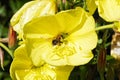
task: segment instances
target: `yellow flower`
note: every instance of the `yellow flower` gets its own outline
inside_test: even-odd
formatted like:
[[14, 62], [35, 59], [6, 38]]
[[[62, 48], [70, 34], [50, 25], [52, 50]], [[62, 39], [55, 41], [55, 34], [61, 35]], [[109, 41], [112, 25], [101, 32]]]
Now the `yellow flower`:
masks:
[[96, 3], [98, 7], [98, 11], [100, 16], [105, 20], [109, 22], [117, 21], [120, 20], [120, 0], [97, 0]]
[[72, 66], [67, 66], [57, 67], [49, 65], [45, 63], [42, 65], [38, 67], [37, 67], [33, 65], [28, 53], [27, 53], [25, 45], [24, 44], [22, 45], [18, 48], [15, 50], [14, 57], [13, 61], [10, 68], [10, 75], [12, 79], [13, 80], [68, 80], [69, 75], [73, 68]]
[[45, 16], [39, 17], [30, 21], [30, 22], [25, 25], [23, 30], [25, 35], [26, 43], [28, 51], [30, 54], [31, 59], [34, 65], [38, 66], [42, 65], [41, 62], [41, 60], [43, 60], [47, 63], [58, 66], [65, 65], [82, 65], [88, 63], [93, 57], [91, 50], [95, 48], [97, 43], [97, 35], [95, 31], [95, 24], [94, 20], [92, 16], [88, 16], [88, 12], [87, 14], [82, 8], [78, 7], [79, 8], [64, 11], [60, 12], [55, 15]]
[[94, 14], [95, 11], [97, 7], [95, 3], [95, 0], [86, 0], [86, 4], [90, 15]]
[[56, 5], [55, 0], [34, 0], [36, 1], [31, 1], [27, 3], [14, 14], [10, 21], [11, 26], [13, 26], [13, 29], [19, 34], [18, 38], [20, 39], [23, 38], [23, 29], [24, 25], [32, 19], [36, 17], [42, 16], [45, 15], [50, 15], [55, 14], [56, 10]]

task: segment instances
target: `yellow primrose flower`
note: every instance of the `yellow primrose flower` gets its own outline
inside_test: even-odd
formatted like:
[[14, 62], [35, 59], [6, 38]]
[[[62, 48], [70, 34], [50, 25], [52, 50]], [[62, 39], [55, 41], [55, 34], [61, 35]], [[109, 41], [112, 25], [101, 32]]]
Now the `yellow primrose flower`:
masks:
[[45, 15], [50, 15], [55, 14], [56, 10], [56, 5], [55, 0], [34, 0], [36, 1], [31, 1], [27, 3], [14, 14], [10, 21], [11, 26], [13, 26], [13, 29], [19, 34], [18, 38], [21, 39], [23, 36], [23, 29], [24, 25], [32, 19], [36, 17], [42, 16]]
[[27, 53], [25, 45], [21, 45], [20, 47], [15, 50], [14, 57], [13, 61], [10, 68], [10, 75], [12, 79], [13, 80], [68, 80], [71, 70], [72, 72], [73, 67], [71, 66], [67, 66], [57, 67], [46, 64], [46, 63], [41, 66], [37, 67], [33, 65], [28, 53]]
[[100, 16], [105, 20], [109, 22], [117, 21], [120, 20], [120, 0], [97, 0], [96, 3], [98, 7], [98, 11]]
[[63, 11], [60, 12], [55, 15], [45, 16], [39, 17], [30, 21], [30, 22], [25, 25], [23, 30], [25, 35], [26, 43], [28, 51], [30, 54], [31, 59], [34, 65], [38, 66], [42, 65], [41, 62], [42, 58], [46, 62], [52, 65], [60, 66], [63, 65], [82, 65], [88, 63], [93, 57], [91, 50], [95, 48], [97, 43], [97, 35], [95, 31], [95, 24], [94, 19], [93, 17], [88, 15], [88, 13], [84, 11], [85, 10], [79, 7], [78, 8], [69, 10]]
[[93, 15], [97, 7], [95, 3], [95, 0], [86, 0], [87, 9], [88, 9], [90, 15]]

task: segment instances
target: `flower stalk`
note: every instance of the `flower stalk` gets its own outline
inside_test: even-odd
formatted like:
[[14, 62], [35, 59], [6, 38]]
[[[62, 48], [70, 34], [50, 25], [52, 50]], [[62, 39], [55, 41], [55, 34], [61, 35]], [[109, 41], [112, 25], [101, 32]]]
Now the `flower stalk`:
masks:
[[113, 24], [109, 24], [107, 25], [96, 27], [95, 31], [96, 30], [97, 31], [107, 29], [111, 28], [115, 28], [115, 25]]
[[106, 64], [106, 55], [107, 53], [105, 48], [105, 44], [107, 40], [108, 36], [107, 38], [108, 34], [108, 32], [107, 29], [103, 35], [103, 39], [102, 37], [103, 41], [100, 47], [100, 50], [98, 56], [97, 69], [99, 73], [101, 80], [104, 80], [104, 75]]
[[8, 48], [9, 47], [7, 47], [2, 43], [0, 43], [0, 47], [1, 47], [7, 51], [9, 55], [13, 58], [13, 54], [12, 53]]
[[1, 67], [4, 71], [3, 61], [4, 63], [4, 54], [2, 49], [0, 47], [0, 61]]

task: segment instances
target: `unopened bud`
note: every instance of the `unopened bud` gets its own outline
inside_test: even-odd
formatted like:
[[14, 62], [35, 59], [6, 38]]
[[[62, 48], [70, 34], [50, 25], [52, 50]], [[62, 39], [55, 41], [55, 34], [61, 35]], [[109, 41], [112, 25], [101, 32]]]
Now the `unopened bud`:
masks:
[[16, 33], [10, 25], [9, 30], [9, 39], [8, 44], [9, 48], [15, 48], [16, 44], [16, 39], [17, 41], [16, 37]]

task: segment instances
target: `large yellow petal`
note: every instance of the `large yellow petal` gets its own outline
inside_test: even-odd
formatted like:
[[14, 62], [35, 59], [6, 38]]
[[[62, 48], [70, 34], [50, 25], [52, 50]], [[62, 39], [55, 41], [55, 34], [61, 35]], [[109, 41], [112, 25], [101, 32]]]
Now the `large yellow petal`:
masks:
[[54, 0], [42, 0], [40, 1], [36, 1], [36, 4], [32, 5], [31, 7], [27, 9], [21, 17], [20, 22], [20, 26], [24, 26], [25, 24], [31, 20], [36, 17], [42, 16], [55, 14], [56, 10], [55, 11], [56, 7]]
[[37, 2], [34, 1], [30, 1], [32, 2], [29, 2], [25, 4], [24, 5], [20, 10], [16, 12], [17, 13], [13, 15], [10, 21], [11, 26], [12, 26], [16, 25], [19, 21], [21, 17], [28, 7], [30, 7], [30, 6], [35, 4]]
[[54, 67], [53, 67], [49, 65], [45, 64], [46, 65], [42, 66], [39, 68], [28, 69], [24, 70], [25, 69], [21, 70], [16, 70], [15, 73], [17, 80], [56, 80], [56, 73], [54, 71]]
[[104, 19], [109, 22], [116, 21], [120, 20], [120, 0], [97, 0], [96, 3], [98, 6], [98, 11], [100, 16]]
[[69, 78], [70, 74], [74, 67], [72, 66], [58, 66], [60, 67], [55, 67], [54, 70], [56, 73], [56, 80], [69, 80]]
[[93, 57], [93, 53], [90, 51], [79, 51], [81, 52], [77, 51], [80, 52], [68, 57], [68, 61], [70, 65], [76, 65], [74, 66], [79, 65], [83, 65], [89, 63], [87, 62], [91, 62], [90, 61]]
[[45, 63], [42, 58], [42, 54], [49, 53], [51, 50], [51, 46], [52, 46], [50, 42], [48, 41], [47, 43], [47, 40], [45, 40], [37, 38], [38, 39], [33, 38], [31, 39], [27, 39], [26, 42], [27, 43], [26, 46], [30, 57], [33, 63], [36, 67], [38, 67], [44, 64]]
[[[84, 23], [88, 16], [87, 12], [85, 12], [85, 10], [79, 7], [75, 8], [77, 9], [66, 10], [68, 11], [63, 11], [59, 13], [56, 15], [57, 21], [58, 21], [60, 26], [63, 28], [63, 32], [68, 33], [70, 33], [76, 30], [76, 29], [80, 29]], [[78, 26], [79, 25], [81, 26]]]
[[71, 34], [69, 34], [71, 35], [67, 37], [67, 39], [68, 41], [73, 43], [77, 46], [79, 46], [81, 50], [91, 50], [95, 48], [97, 44], [97, 39], [98, 41], [97, 36], [97, 35], [95, 31], [95, 23], [93, 17], [92, 16], [88, 18], [82, 28], [75, 32]]
[[90, 15], [93, 15], [96, 9], [97, 9], [97, 5], [95, 4], [95, 0], [86, 0], [86, 3], [88, 11]]
[[27, 33], [34, 34], [41, 34], [39, 35], [43, 34], [47, 34], [55, 36], [59, 33], [61, 32], [61, 28], [55, 17], [56, 16], [43, 16], [39, 17], [30, 21], [30, 22], [25, 25], [24, 30], [24, 34], [29, 34]]
[[63, 46], [64, 45], [55, 48], [53, 47], [51, 51], [48, 53], [44, 53], [42, 56], [44, 60], [48, 63], [52, 65], [59, 66], [68, 65], [72, 65], [76, 66], [85, 64], [89, 62], [93, 57], [93, 55], [90, 50], [81, 50], [79, 46], [73, 43], [69, 43], [67, 44]]
[[14, 55], [15, 53], [14, 59], [10, 67], [10, 75], [13, 80], [16, 80], [15, 73], [16, 70], [26, 69], [30, 69], [32, 67], [32, 63], [30, 58], [29, 58], [27, 53], [26, 50], [25, 45], [24, 45], [20, 46], [20, 47], [16, 49]]
[[62, 66], [64, 67], [60, 66], [62, 67], [57, 67], [51, 66], [47, 64], [45, 64], [39, 68], [28, 69], [24, 70], [17, 70], [15, 71], [15, 75], [17, 79], [18, 80], [68, 80], [70, 74], [73, 68], [72, 66]]
[[33, 34], [31, 33], [35, 34], [33, 33], [46, 34], [50, 34], [56, 36], [61, 33], [63, 32], [66, 33], [71, 33], [81, 28], [86, 20], [88, 16], [88, 15], [82, 8], [78, 7], [78, 8], [65, 11], [63, 11], [59, 13], [55, 14], [57, 15], [49, 16], [45, 16], [39, 17], [35, 19], [34, 19], [27, 24], [26, 24], [24, 28], [24, 32], [25, 34], [29, 33]]

